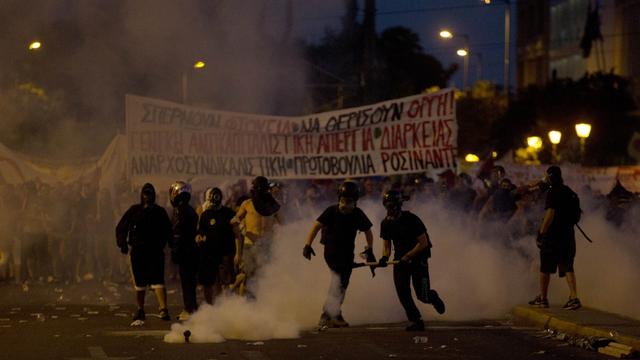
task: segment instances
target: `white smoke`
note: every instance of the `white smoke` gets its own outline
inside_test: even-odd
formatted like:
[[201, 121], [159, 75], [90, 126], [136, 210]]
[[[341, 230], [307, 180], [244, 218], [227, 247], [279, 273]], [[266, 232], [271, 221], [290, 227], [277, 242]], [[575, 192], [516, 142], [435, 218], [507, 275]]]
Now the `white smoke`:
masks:
[[[468, 320], [504, 317], [515, 305], [526, 303], [538, 293], [538, 256], [533, 236], [506, 242], [500, 237], [504, 231], [484, 231], [485, 225], [477, 223], [468, 215], [452, 212], [434, 201], [417, 198], [406, 203], [404, 208], [417, 214], [424, 222], [434, 245], [429, 263], [432, 288], [438, 291], [447, 306], [445, 315], [438, 315], [431, 305], [416, 302], [426, 323], [433, 320]], [[184, 342], [184, 330], [190, 330], [192, 342], [219, 342], [228, 339], [260, 340], [297, 337], [300, 331], [313, 328], [319, 320], [330, 284], [330, 272], [324, 262], [318, 236], [313, 246], [317, 254], [310, 262], [302, 257], [302, 247], [315, 218], [309, 218], [281, 227], [275, 239], [271, 264], [266, 266], [255, 290], [256, 301], [249, 301], [235, 297], [217, 299], [215, 306], [203, 306], [188, 322], [173, 325], [165, 342]], [[635, 303], [640, 275], [640, 265], [636, 260], [640, 254], [640, 245], [631, 230], [619, 231], [607, 224], [600, 213], [585, 213], [581, 225], [594, 240], [593, 244], [587, 243], [580, 234], [576, 234], [577, 250], [575, 265], [579, 295], [584, 305], [640, 319], [640, 310]], [[352, 325], [406, 321], [406, 316], [396, 296], [391, 267], [378, 270], [372, 279], [368, 267], [354, 269], [342, 309], [345, 319]], [[379, 225], [385, 213], [380, 204], [363, 201], [359, 204], [374, 224], [374, 246], [376, 257], [381, 255], [381, 241], [379, 237]], [[566, 281], [553, 276], [549, 296], [551, 304], [562, 304], [569, 297]], [[364, 236], [359, 233], [356, 243], [356, 253], [364, 247]]]

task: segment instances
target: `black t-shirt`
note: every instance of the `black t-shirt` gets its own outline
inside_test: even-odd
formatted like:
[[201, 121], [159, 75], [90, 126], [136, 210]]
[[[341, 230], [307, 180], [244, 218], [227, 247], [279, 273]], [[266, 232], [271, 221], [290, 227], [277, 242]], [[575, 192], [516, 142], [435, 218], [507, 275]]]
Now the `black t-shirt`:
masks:
[[[418, 243], [417, 238], [421, 235], [427, 233], [427, 229], [419, 217], [409, 211], [402, 211], [399, 217], [395, 219], [385, 218], [381, 224], [380, 236], [385, 240], [393, 242], [394, 252], [394, 259], [398, 260], [415, 247]], [[428, 247], [415, 257], [416, 260], [424, 260], [430, 257], [430, 243]]]
[[337, 205], [331, 205], [318, 217], [317, 221], [322, 224], [321, 243], [325, 246], [324, 253], [325, 259], [330, 266], [333, 264], [340, 265], [348, 265], [353, 262], [355, 245], [355, 239], [358, 231], [368, 231], [373, 225], [361, 209], [356, 207], [351, 214], [344, 214], [340, 212]]
[[198, 234], [207, 236], [202, 248], [206, 254], [217, 256], [235, 255], [235, 237], [231, 223], [231, 219], [235, 216], [235, 212], [226, 206], [222, 206], [219, 210], [211, 209], [206, 210], [200, 215], [198, 229]]
[[566, 185], [562, 184], [563, 185], [552, 186], [547, 193], [545, 204], [545, 209], [554, 209], [554, 216], [547, 232], [548, 236], [555, 239], [556, 238], [564, 242], [573, 242], [575, 241], [574, 237], [573, 224], [570, 219], [571, 205], [570, 195], [572, 191]]
[[193, 252], [196, 248], [195, 238], [198, 222], [198, 216], [193, 208], [187, 203], [183, 203], [174, 208], [172, 218], [173, 238], [170, 245], [173, 251], [174, 251], [181, 255], [187, 252]]

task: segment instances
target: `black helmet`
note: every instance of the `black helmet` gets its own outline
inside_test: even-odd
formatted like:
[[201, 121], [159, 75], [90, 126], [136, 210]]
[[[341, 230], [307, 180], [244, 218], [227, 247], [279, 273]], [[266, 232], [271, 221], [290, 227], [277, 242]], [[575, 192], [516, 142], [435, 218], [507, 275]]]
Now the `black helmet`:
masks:
[[183, 181], [175, 181], [170, 187], [169, 191], [170, 201], [173, 205], [177, 205], [178, 201], [177, 202], [178, 197], [186, 198], [187, 203], [190, 199], [191, 193], [191, 186]]
[[252, 190], [257, 192], [260, 193], [269, 191], [270, 187], [270, 186], [269, 182], [267, 178], [263, 176], [258, 176], [252, 180]]
[[394, 207], [400, 207], [404, 201], [408, 201], [409, 197], [402, 194], [402, 192], [398, 190], [389, 190], [384, 193], [383, 198], [383, 204], [385, 208]]
[[338, 197], [341, 198], [341, 197], [348, 198], [356, 200], [359, 198], [359, 190], [358, 186], [355, 182], [351, 181], [345, 181], [339, 186], [338, 191]]

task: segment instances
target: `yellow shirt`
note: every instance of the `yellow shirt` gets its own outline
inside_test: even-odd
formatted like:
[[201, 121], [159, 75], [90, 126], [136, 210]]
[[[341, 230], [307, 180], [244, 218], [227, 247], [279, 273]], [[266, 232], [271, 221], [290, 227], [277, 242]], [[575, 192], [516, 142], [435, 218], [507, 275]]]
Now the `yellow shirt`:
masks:
[[247, 199], [241, 204], [236, 213], [235, 218], [231, 221], [239, 224], [244, 220], [245, 235], [253, 241], [271, 235], [274, 225], [278, 219], [277, 218], [277, 213], [271, 216], [261, 216], [256, 210], [251, 199]]

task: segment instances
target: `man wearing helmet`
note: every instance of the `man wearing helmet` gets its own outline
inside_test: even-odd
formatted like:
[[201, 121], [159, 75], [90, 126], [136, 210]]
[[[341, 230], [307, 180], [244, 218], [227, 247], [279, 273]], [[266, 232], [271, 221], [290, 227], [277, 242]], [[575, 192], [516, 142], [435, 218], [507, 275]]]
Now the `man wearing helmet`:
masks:
[[183, 297], [184, 309], [179, 316], [179, 320], [185, 320], [197, 309], [196, 294], [198, 262], [198, 251], [195, 239], [198, 220], [198, 216], [193, 208], [189, 203], [191, 196], [191, 186], [183, 181], [177, 181], [170, 186], [169, 193], [170, 201], [173, 207], [172, 223], [173, 227], [173, 236], [170, 244], [172, 261], [177, 264], [180, 277], [182, 293]]
[[410, 283], [412, 283], [417, 297], [422, 303], [431, 303], [439, 314], [445, 313], [445, 306], [435, 290], [431, 290], [428, 269], [428, 259], [431, 255], [431, 243], [425, 225], [417, 216], [409, 211], [402, 211], [402, 203], [409, 199], [397, 190], [388, 190], [383, 197], [383, 205], [387, 211], [387, 215], [381, 224], [380, 234], [383, 240], [383, 255], [380, 259], [379, 266], [386, 266], [390, 255], [392, 242], [395, 249], [394, 257], [399, 263], [394, 265], [393, 271], [394, 283], [398, 297], [411, 323], [405, 330], [410, 331], [423, 331], [424, 327], [420, 312], [416, 306], [411, 294]]
[[[242, 268], [247, 278], [252, 277], [262, 266], [268, 262], [272, 237], [275, 223], [281, 221], [278, 215], [280, 205], [273, 197], [270, 191], [270, 185], [268, 179], [263, 176], [258, 176], [252, 181], [252, 185], [250, 191], [250, 198], [242, 202], [232, 223], [237, 224], [244, 223], [244, 237], [237, 238], [236, 245], [236, 254], [234, 260], [236, 268]], [[244, 294], [244, 285], [240, 289], [241, 294]]]
[[155, 292], [159, 305], [161, 318], [166, 321], [170, 320], [166, 302], [166, 290], [164, 284], [164, 248], [171, 239], [172, 233], [170, 220], [165, 210], [155, 203], [156, 194], [153, 186], [147, 182], [141, 189], [141, 203], [131, 206], [125, 213], [118, 223], [116, 229], [117, 244], [123, 254], [129, 253], [138, 309], [134, 317], [132, 325], [143, 325], [145, 318], [144, 306], [146, 286], [150, 286]]
[[303, 256], [309, 260], [315, 253], [311, 246], [318, 232], [322, 229], [320, 242], [324, 245], [324, 258], [332, 274], [332, 279], [319, 324], [320, 327], [344, 327], [348, 326], [341, 313], [341, 308], [349, 282], [353, 266], [355, 241], [358, 230], [365, 233], [367, 245], [363, 253], [367, 258], [367, 262], [376, 262], [372, 251], [373, 237], [371, 230], [372, 224], [363, 211], [357, 207], [357, 201], [359, 197], [359, 192], [357, 184], [351, 181], [346, 181], [338, 188], [338, 204], [330, 206], [318, 217], [307, 238], [303, 251]]
[[214, 283], [216, 286], [216, 293], [221, 292], [221, 286], [233, 284], [234, 277], [233, 260], [236, 246], [235, 242], [236, 236], [241, 236], [237, 226], [232, 225], [231, 221], [235, 215], [234, 211], [227, 207], [222, 205], [222, 192], [218, 187], [207, 189], [205, 193], [205, 201], [202, 206], [203, 211], [200, 215], [196, 240], [200, 249], [200, 263], [198, 275], [199, 282], [203, 287], [206, 302], [212, 305], [214, 292]]

